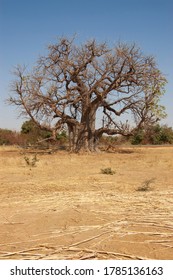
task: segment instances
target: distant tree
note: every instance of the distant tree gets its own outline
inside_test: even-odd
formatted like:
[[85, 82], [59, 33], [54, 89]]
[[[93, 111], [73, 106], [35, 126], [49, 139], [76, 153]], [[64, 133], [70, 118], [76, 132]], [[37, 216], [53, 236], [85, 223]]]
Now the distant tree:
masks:
[[30, 135], [36, 142], [38, 139], [39, 138], [43, 138], [43, 139], [51, 137], [51, 132], [47, 130], [42, 129], [36, 125], [36, 123], [32, 120], [28, 120], [30, 121], [26, 121], [22, 124], [21, 131], [22, 134], [26, 134]]
[[[17, 79], [12, 84], [13, 95], [8, 99], [9, 103], [19, 107], [21, 114], [29, 116], [36, 125], [40, 128], [52, 132], [55, 138], [58, 130], [65, 126], [68, 128], [68, 132], [71, 150], [77, 152], [82, 150], [89, 151], [95, 151], [99, 140], [103, 134], [112, 135], [131, 135], [137, 130], [154, 123], [164, 115], [164, 107], [159, 105], [160, 96], [164, 93], [164, 88], [166, 80], [158, 68], [153, 57], [144, 55], [139, 48], [134, 45], [119, 44], [117, 47], [109, 48], [106, 43], [98, 43], [94, 40], [89, 41], [80, 46], [74, 45], [74, 39], [60, 38], [55, 44], [49, 45], [47, 54], [39, 59], [36, 65], [30, 73], [26, 72], [26, 67], [17, 66], [14, 73]], [[96, 119], [102, 119], [100, 127], [96, 128]]]
[[37, 128], [36, 124], [31, 120], [27, 121], [26, 121], [22, 124], [21, 128], [21, 132], [22, 134], [26, 134], [33, 133]]
[[56, 138], [54, 139], [52, 136], [52, 135], [51, 131], [49, 131], [42, 129], [36, 125], [36, 123], [32, 120], [28, 120], [30, 121], [25, 121], [22, 125], [21, 130], [21, 134], [27, 135], [28, 141], [28, 142], [33, 143], [35, 143], [41, 141], [42, 144], [42, 140], [56, 140], [60, 143], [63, 144], [65, 143], [67, 139], [67, 135], [65, 130], [63, 130], [56, 134]]

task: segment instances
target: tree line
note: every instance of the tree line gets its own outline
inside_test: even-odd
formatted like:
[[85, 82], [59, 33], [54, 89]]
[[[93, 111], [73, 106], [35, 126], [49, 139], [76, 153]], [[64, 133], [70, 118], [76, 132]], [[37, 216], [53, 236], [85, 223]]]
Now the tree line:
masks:
[[[68, 136], [68, 131], [63, 130], [56, 135], [56, 139], [53, 138], [51, 131], [44, 130], [37, 127], [35, 123], [31, 120], [24, 122], [21, 127], [21, 131], [19, 132], [14, 131], [6, 129], [0, 129], [0, 145], [14, 145], [23, 146], [39, 144], [42, 145], [42, 143], [51, 143], [55, 145], [65, 145], [69, 149]], [[141, 129], [137, 131], [133, 136], [109, 136], [103, 135], [101, 139], [100, 138], [100, 143], [105, 146], [111, 144], [120, 144], [128, 143], [134, 145], [148, 145], [146, 144], [154, 145], [173, 144], [173, 128], [166, 125], [155, 124], [155, 125], [150, 126], [146, 129]], [[53, 143], [52, 142], [53, 139]]]

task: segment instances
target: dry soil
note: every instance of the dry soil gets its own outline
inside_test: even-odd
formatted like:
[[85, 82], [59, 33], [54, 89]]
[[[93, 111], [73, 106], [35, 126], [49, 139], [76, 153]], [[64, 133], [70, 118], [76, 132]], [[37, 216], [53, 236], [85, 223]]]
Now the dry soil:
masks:
[[[37, 157], [39, 160], [34, 167], [27, 165], [25, 157], [32, 161], [34, 154], [15, 147], [0, 147], [0, 259], [173, 259], [173, 147], [154, 147], [144, 148], [124, 147], [112, 149], [111, 151], [98, 154], [82, 155], [71, 154], [61, 151], [51, 154], [44, 154], [38, 153]], [[101, 169], [110, 168], [116, 173], [112, 175], [101, 173]]]

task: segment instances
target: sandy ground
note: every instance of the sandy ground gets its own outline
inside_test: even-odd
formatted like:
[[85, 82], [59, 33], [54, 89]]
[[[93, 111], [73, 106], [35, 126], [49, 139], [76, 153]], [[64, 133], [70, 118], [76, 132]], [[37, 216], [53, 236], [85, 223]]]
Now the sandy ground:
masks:
[[[27, 166], [22, 149], [1, 147], [0, 154], [0, 259], [173, 259], [173, 147], [157, 148], [118, 148], [109, 152], [95, 155], [75, 155], [60, 151], [53, 154], [38, 154], [39, 161], [35, 167]], [[102, 174], [100, 170], [109, 167], [116, 172], [112, 175]], [[32, 159], [34, 155], [30, 153], [25, 156]]]

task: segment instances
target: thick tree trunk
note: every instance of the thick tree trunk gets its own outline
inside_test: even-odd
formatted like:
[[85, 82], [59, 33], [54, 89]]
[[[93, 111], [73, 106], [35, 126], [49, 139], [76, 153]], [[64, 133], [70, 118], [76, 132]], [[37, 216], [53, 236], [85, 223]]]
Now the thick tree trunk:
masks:
[[83, 115], [82, 117], [81, 124], [78, 126], [69, 127], [69, 138], [70, 150], [74, 152], [93, 152], [97, 151], [97, 143], [95, 135], [95, 128], [96, 114], [96, 110], [94, 107], [91, 111], [91, 109], [86, 111]]
[[75, 146], [75, 152], [82, 152], [80, 151], [87, 152], [95, 152], [96, 150], [96, 146], [94, 133], [92, 133], [84, 130], [80, 132], [78, 136], [77, 142]]

